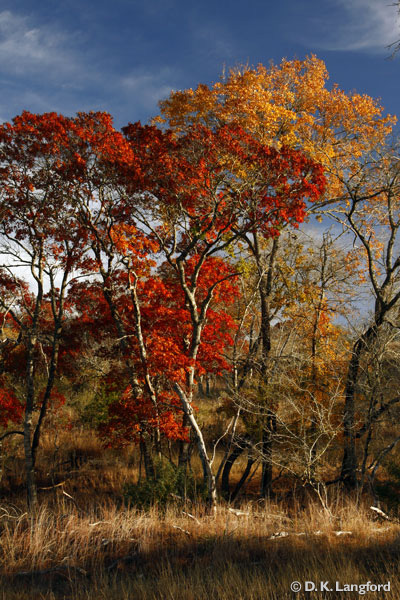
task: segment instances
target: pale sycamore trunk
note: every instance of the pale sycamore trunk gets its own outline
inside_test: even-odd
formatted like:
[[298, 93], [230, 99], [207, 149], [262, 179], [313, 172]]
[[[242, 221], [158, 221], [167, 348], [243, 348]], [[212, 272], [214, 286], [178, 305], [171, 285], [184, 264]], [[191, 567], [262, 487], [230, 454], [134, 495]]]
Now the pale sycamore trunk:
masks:
[[180, 399], [184, 413], [187, 417], [190, 424], [198, 446], [199, 455], [202, 463], [203, 470], [206, 476], [207, 488], [207, 501], [208, 507], [211, 512], [215, 512], [216, 510], [217, 499], [216, 480], [212, 470], [212, 462], [208, 455], [204, 439], [200, 428], [196, 420], [192, 406], [188, 398], [185, 393], [179, 385], [180, 384], [174, 383], [174, 388]]

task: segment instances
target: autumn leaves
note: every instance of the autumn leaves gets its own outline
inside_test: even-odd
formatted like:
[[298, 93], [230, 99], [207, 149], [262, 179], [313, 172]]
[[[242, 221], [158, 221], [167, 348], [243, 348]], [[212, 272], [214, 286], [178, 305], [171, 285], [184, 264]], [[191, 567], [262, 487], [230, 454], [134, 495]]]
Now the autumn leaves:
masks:
[[[114, 129], [111, 117], [104, 113], [79, 113], [74, 119], [55, 114], [35, 115], [26, 112], [0, 127], [1, 228], [0, 313], [2, 321], [2, 398], [9, 407], [11, 397], [24, 408], [24, 442], [29, 501], [36, 503], [35, 460], [45, 416], [65, 372], [71, 382], [79, 376], [76, 357], [90, 345], [112, 364], [101, 379], [102, 392], [114, 398], [101, 434], [111, 443], [136, 440], [146, 449], [146, 468], [152, 473], [152, 452], [161, 453], [163, 439], [181, 440], [180, 461], [184, 462], [189, 431], [187, 419], [200, 375], [239, 372], [233, 393], [236, 403], [247, 388], [256, 389], [261, 403], [258, 432], [253, 428], [251, 446], [259, 449], [263, 466], [262, 493], [267, 493], [272, 483], [272, 456], [279, 408], [266, 391], [270, 379], [273, 339], [272, 326], [278, 314], [282, 322], [291, 300], [283, 298], [280, 312], [275, 309], [276, 290], [287, 276], [278, 237], [289, 226], [297, 227], [309, 214], [339, 204], [345, 215], [348, 195], [345, 180], [360, 167], [360, 158], [384, 145], [392, 122], [373, 99], [325, 88], [327, 73], [322, 62], [312, 56], [304, 61], [284, 61], [278, 67], [236, 70], [214, 85], [174, 93], [161, 104], [161, 114], [152, 125], [130, 124], [120, 133]], [[240, 334], [249, 355], [235, 364], [233, 346], [243, 319], [242, 262], [247, 263], [256, 298], [254, 331]], [[210, 455], [192, 412], [192, 435], [197, 441], [211, 500], [215, 503], [215, 483]], [[321, 297], [314, 330], [329, 329], [327, 299]], [[29, 272], [29, 289], [18, 274], [21, 265]], [[24, 383], [17, 391], [16, 376]]]

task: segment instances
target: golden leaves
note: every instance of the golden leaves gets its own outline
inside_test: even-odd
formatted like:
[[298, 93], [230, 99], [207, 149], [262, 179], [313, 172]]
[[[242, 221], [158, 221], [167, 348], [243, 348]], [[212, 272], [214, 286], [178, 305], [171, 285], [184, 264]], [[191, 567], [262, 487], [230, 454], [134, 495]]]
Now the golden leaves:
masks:
[[272, 65], [268, 69], [261, 64], [254, 68], [246, 66], [231, 69], [229, 73], [211, 86], [201, 84], [194, 90], [190, 89], [171, 93], [168, 99], [160, 103], [161, 115], [156, 120], [180, 131], [194, 123], [202, 123], [211, 127], [234, 122], [257, 137], [261, 143], [279, 148], [283, 145], [298, 148], [325, 167], [329, 178], [328, 194], [333, 198], [341, 193], [340, 179], [364, 153], [384, 142], [396, 120], [391, 115], [383, 116], [383, 110], [378, 101], [364, 94], [347, 94], [336, 85], [329, 89], [325, 86], [329, 76], [324, 62], [312, 54], [304, 60], [284, 60], [278, 65]]

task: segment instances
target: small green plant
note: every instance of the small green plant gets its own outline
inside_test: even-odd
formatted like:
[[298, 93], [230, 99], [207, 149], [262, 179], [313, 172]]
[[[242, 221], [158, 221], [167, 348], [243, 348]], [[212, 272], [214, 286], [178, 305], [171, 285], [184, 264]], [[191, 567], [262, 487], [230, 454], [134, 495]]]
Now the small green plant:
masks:
[[96, 394], [85, 401], [85, 398], [81, 399], [80, 403], [77, 407], [80, 418], [83, 424], [85, 424], [98, 429], [103, 424], [107, 423], [109, 416], [108, 410], [110, 405], [118, 400], [119, 396], [117, 392], [108, 392], [102, 389], [97, 392]]
[[183, 500], [188, 498], [192, 500], [199, 496], [203, 497], [204, 493], [203, 486], [197, 485], [192, 473], [182, 468], [177, 467], [170, 462], [162, 459], [157, 459], [154, 465], [154, 477], [144, 479], [136, 483], [127, 484], [124, 489], [124, 497], [126, 502], [140, 508], [147, 508], [152, 505], [165, 506], [172, 501], [176, 501], [176, 496], [180, 496]]

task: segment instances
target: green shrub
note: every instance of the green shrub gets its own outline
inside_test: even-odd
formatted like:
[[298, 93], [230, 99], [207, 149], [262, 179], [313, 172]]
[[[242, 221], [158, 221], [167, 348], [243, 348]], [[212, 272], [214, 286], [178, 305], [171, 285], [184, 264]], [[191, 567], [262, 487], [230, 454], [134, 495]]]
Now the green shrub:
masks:
[[171, 501], [177, 500], [173, 496], [178, 496], [184, 499], [189, 499], [194, 500], [197, 495], [204, 495], [203, 486], [197, 486], [192, 473], [182, 468], [179, 468], [167, 461], [162, 459], [157, 459], [154, 464], [154, 469], [155, 473], [154, 477], [145, 479], [136, 483], [127, 484], [124, 489], [124, 497], [126, 502], [141, 508], [147, 508], [152, 505], [165, 506]]
[[94, 396], [85, 401], [81, 401], [80, 405], [77, 407], [80, 418], [83, 424], [96, 428], [108, 422], [109, 418], [109, 406], [119, 399], [119, 394], [115, 392], [107, 392], [104, 390], [99, 390]]

